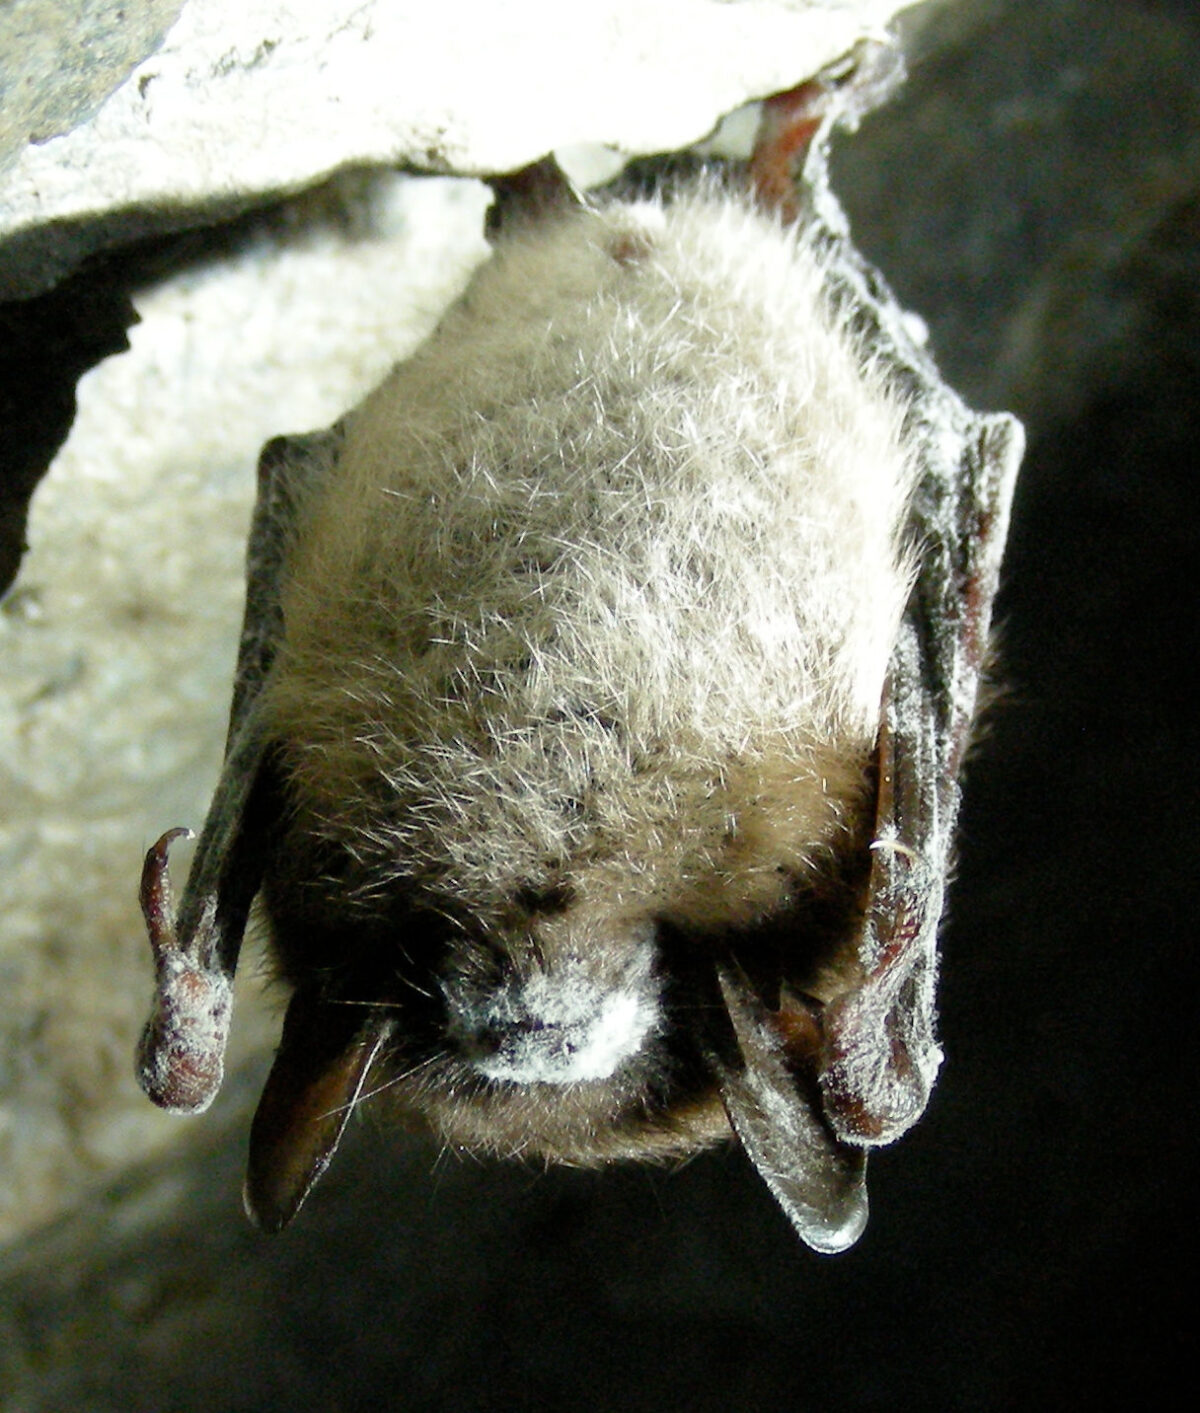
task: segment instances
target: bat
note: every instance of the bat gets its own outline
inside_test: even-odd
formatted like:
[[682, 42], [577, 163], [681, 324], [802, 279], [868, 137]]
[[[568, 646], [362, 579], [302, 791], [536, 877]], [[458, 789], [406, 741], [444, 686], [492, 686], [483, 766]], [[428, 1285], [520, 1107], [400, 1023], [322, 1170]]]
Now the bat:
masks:
[[1023, 435], [1011, 416], [973, 414], [945, 384], [886, 285], [855, 251], [825, 177], [825, 139], [888, 86], [863, 63], [768, 101], [751, 161], [730, 171], [684, 170], [649, 194], [629, 179], [584, 199], [550, 159], [494, 181], [493, 254], [424, 345], [332, 429], [266, 445], [247, 559], [247, 599], [223, 770], [177, 910], [167, 872], [173, 828], [147, 853], [140, 894], [156, 965], [156, 1002], [138, 1048], [138, 1078], [152, 1100], [173, 1112], [200, 1112], [220, 1087], [238, 951], [253, 908], [290, 995], [278, 1050], [252, 1125], [244, 1203], [263, 1230], [285, 1227], [331, 1162], [353, 1110], [369, 1102], [459, 1148], [576, 1164], [676, 1157], [734, 1136], [806, 1244], [823, 1253], [849, 1247], [866, 1225], [865, 1155], [903, 1133], [924, 1110], [941, 1057], [933, 1024], [937, 942], [959, 793]]

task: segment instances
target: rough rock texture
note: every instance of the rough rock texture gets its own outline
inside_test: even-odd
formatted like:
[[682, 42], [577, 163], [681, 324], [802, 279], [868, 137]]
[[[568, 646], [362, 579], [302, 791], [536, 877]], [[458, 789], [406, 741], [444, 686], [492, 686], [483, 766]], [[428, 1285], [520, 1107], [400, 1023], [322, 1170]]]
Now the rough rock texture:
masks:
[[[84, 379], [78, 428], [35, 502], [32, 555], [0, 622], [0, 675], [15, 701], [0, 724], [3, 889], [4, 1095], [4, 1163], [30, 1163], [8, 1206], [13, 1241], [0, 1266], [0, 1402], [6, 1409], [631, 1408], [1000, 1409], [1170, 1398], [1191, 1361], [1185, 1238], [1194, 1221], [1197, 962], [1190, 818], [1200, 779], [1186, 664], [1200, 651], [1196, 604], [1200, 196], [1194, 117], [1200, 24], [1191, 0], [962, 0], [922, 28], [906, 93], [842, 144], [834, 175], [860, 243], [928, 324], [938, 358], [969, 397], [1026, 416], [1033, 437], [1020, 488], [1000, 616], [1007, 691], [972, 765], [943, 967], [941, 1032], [948, 1060], [930, 1113], [901, 1149], [875, 1160], [873, 1224], [859, 1249], [830, 1261], [808, 1256], [735, 1154], [703, 1158], [681, 1172], [534, 1173], [458, 1162], [361, 1126], [294, 1231], [274, 1242], [254, 1236], [237, 1210], [246, 1103], [262, 1077], [258, 1055], [187, 1144], [163, 1153], [178, 1123], [138, 1114], [127, 1060], [150, 982], [133, 896], [141, 848], [164, 824], [196, 817], [216, 768], [254, 443], [268, 432], [320, 425], [378, 372], [368, 356], [342, 380], [300, 369], [297, 327], [316, 320], [329, 340], [349, 317], [314, 272], [342, 223], [369, 264], [396, 265], [342, 188], [315, 214], [244, 226], [232, 249], [141, 295], [133, 350]], [[106, 611], [84, 606], [107, 580], [125, 605], [119, 652], [92, 648]], [[55, 1225], [29, 1227], [135, 1153], [147, 1160], [78, 1202]], [[185, 533], [170, 546], [136, 516], [162, 498]], [[440, 263], [440, 232], [411, 251], [418, 291]], [[305, 392], [254, 381], [273, 360]], [[164, 456], [147, 432], [167, 406], [172, 435]], [[34, 902], [13, 904], [17, 867], [34, 880]], [[145, 792], [137, 805], [119, 793], [130, 770]], [[128, 994], [109, 982], [144, 969]]]
[[741, 103], [790, 86], [846, 53], [863, 34], [878, 29], [909, 0], [603, 0], [565, 5], [559, 0], [440, 0], [435, 6], [408, 0], [190, 0], [164, 42], [88, 122], [56, 139], [24, 150], [0, 184], [0, 298], [35, 293], [66, 273], [87, 254], [144, 232], [184, 225], [183, 207], [232, 208], [305, 185], [347, 164], [400, 163], [426, 170], [482, 173], [513, 169], [542, 155], [548, 146], [602, 142], [633, 152], [672, 150], [700, 139], [718, 117]]
[[117, 0], [8, 0], [0, 10], [0, 172], [30, 143], [42, 143], [70, 130], [90, 117], [159, 43], [180, 12], [182, 0], [141, 0], [136, 5]]

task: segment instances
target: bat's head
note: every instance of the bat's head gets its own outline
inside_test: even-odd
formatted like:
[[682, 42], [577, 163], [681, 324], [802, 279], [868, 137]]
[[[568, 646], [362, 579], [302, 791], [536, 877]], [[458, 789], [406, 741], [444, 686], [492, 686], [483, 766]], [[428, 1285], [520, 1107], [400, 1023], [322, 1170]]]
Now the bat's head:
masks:
[[[483, 732], [473, 746], [427, 719], [424, 745], [454, 767], [409, 780], [406, 799], [351, 828], [307, 793], [312, 776], [286, 769], [287, 749], [278, 750], [279, 789], [291, 800], [269, 852], [261, 900], [276, 954], [295, 994], [254, 1132], [248, 1203], [263, 1226], [286, 1223], [327, 1161], [354, 1106], [363, 1101], [429, 1128], [450, 1146], [587, 1164], [618, 1158], [670, 1158], [730, 1136], [730, 1123], [771, 1101], [746, 1087], [747, 1072], [763, 1075], [779, 1105], [802, 1115], [791, 1163], [806, 1173], [804, 1230], [811, 1243], [831, 1249], [849, 1242], [862, 1223], [861, 1156], [838, 1141], [822, 1114], [812, 1013], [860, 978], [854, 940], [861, 931], [876, 787], [868, 755], [814, 772], [812, 752], [788, 761], [684, 763], [676, 757], [656, 769], [637, 751], [609, 759], [602, 774], [591, 717], [542, 723], [555, 748], [529, 749], [540, 733], [526, 713], [517, 762], [494, 753], [480, 785]], [[608, 805], [567, 810], [570, 829], [553, 837], [545, 801], [563, 801], [577, 785], [586, 755], [592, 795]], [[516, 680], [488, 701], [492, 729], [522, 698]], [[758, 1138], [748, 1119], [743, 1143]]]

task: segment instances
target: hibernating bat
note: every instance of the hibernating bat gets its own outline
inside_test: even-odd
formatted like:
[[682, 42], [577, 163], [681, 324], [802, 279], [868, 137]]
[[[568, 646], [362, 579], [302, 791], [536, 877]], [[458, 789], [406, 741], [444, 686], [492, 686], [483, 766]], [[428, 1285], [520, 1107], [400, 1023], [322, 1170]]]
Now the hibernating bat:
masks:
[[367, 1100], [425, 1124], [449, 1146], [583, 1164], [685, 1154], [733, 1133], [806, 1242], [822, 1252], [852, 1244], [866, 1223], [865, 1150], [901, 1134], [922, 1112], [940, 1059], [932, 1025], [936, 948], [962, 759], [973, 714], [1022, 435], [1009, 416], [974, 416], [942, 382], [889, 291], [853, 249], [823, 173], [829, 125], [860, 112], [868, 85], [825, 80], [768, 102], [756, 150], [743, 177], [697, 172], [648, 197], [625, 188], [582, 201], [549, 160], [497, 183], [495, 252], [428, 341], [334, 429], [266, 446], [248, 558], [248, 594], [225, 765], [177, 915], [165, 869], [172, 830], [147, 855], [141, 895], [157, 962], [157, 1002], [139, 1051], [139, 1078], [153, 1100], [174, 1111], [202, 1110], [219, 1087], [238, 949], [255, 898], [291, 1002], [251, 1135], [246, 1208], [264, 1229], [285, 1226], [330, 1161], [353, 1109]]

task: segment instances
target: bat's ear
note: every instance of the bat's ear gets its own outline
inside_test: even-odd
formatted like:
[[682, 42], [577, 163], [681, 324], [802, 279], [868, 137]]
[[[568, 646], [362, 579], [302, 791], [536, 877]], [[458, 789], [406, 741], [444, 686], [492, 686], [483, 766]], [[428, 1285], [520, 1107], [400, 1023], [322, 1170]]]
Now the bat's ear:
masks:
[[740, 1063], [717, 1062], [722, 1098], [735, 1132], [754, 1165], [804, 1241], [817, 1252], [834, 1253], [851, 1246], [861, 1234], [868, 1218], [864, 1150], [839, 1140], [824, 1116], [816, 1072], [822, 1042], [818, 1019], [801, 998], [788, 998], [780, 1013], [768, 1012], [745, 975], [735, 965], [718, 969], [719, 980], [736, 1039]]
[[300, 988], [289, 1003], [279, 1047], [252, 1124], [248, 1165], [243, 1194], [247, 1215], [264, 1231], [277, 1232], [289, 1223], [332, 1160], [353, 1109], [362, 1094], [370, 1067], [390, 1033], [392, 1023], [384, 1010], [340, 1004], [323, 999], [309, 988]]

